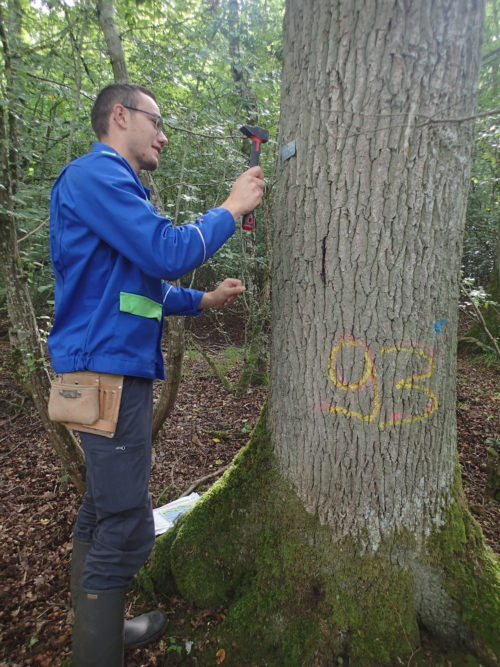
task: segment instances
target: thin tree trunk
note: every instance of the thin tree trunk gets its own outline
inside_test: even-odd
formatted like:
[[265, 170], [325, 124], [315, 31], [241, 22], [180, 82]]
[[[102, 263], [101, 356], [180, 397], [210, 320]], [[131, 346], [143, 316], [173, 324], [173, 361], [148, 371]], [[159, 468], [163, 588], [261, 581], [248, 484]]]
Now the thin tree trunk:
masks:
[[[236, 395], [241, 397], [253, 386], [267, 385], [268, 375], [268, 339], [264, 329], [269, 309], [269, 272], [260, 270], [257, 254], [257, 239], [256, 232], [243, 231], [242, 240], [242, 251], [246, 261], [244, 280], [247, 290], [243, 300], [247, 305], [248, 313], [246, 351], [241, 372], [235, 390]], [[241, 101], [241, 108], [244, 124], [254, 125], [258, 124], [258, 118], [254, 95], [245, 72], [245, 65], [242, 61], [240, 47], [240, 38], [242, 34], [240, 23], [240, 9], [238, 0], [228, 0], [228, 27], [227, 34], [232, 77], [237, 96]], [[263, 215], [263, 206], [257, 212], [259, 228], [270, 223], [269, 217]], [[251, 145], [248, 139], [242, 138], [242, 152], [246, 155], [250, 155]], [[267, 230], [261, 236], [267, 241]]]
[[111, 0], [97, 0], [96, 6], [97, 16], [104, 35], [113, 71], [114, 77], [116, 82], [128, 82], [128, 74], [123, 47], [119, 31], [115, 21], [116, 10], [114, 4]]
[[[166, 366], [167, 381], [163, 383], [158, 397], [154, 404], [153, 425], [153, 439], [155, 438], [164, 422], [174, 407], [181, 378], [182, 362], [184, 351], [184, 319], [180, 317], [170, 323], [167, 336], [168, 346], [165, 364]], [[128, 82], [128, 75], [124, 51], [115, 18], [116, 11], [112, 0], [98, 0], [96, 8], [98, 17], [105, 39], [114, 75], [115, 82]], [[157, 208], [162, 209], [161, 197], [156, 187], [150, 171], [145, 173], [144, 177], [152, 193], [153, 202]]]
[[71, 161], [72, 157], [73, 140], [76, 122], [80, 106], [82, 73], [82, 67], [81, 50], [83, 35], [81, 32], [78, 38], [74, 35], [73, 29], [68, 14], [67, 7], [64, 5], [64, 11], [68, 27], [69, 34], [71, 42], [73, 48], [72, 52], [74, 65], [74, 89], [75, 93], [74, 110], [71, 117], [69, 135], [66, 146], [66, 158], [67, 162]]
[[[8, 106], [0, 113], [1, 159], [2, 187], [0, 191], [0, 203], [2, 211], [0, 215], [0, 268], [6, 291], [10, 328], [10, 340], [19, 377], [32, 398], [51, 442], [68, 474], [79, 491], [83, 490], [85, 477], [82, 452], [73, 435], [64, 427], [51, 421], [48, 416], [47, 406], [50, 384], [48, 373], [45, 367], [45, 355], [38, 331], [37, 323], [18, 250], [14, 195], [16, 189], [17, 167], [17, 145], [16, 114], [13, 107], [17, 102], [12, 64], [15, 56], [11, 53], [10, 42], [15, 44], [20, 27], [21, 9], [18, 3], [12, 2], [10, 16], [15, 17], [15, 21], [5, 22], [0, 7], [0, 37], [3, 47]], [[9, 35], [8, 28], [12, 30]]]
[[167, 370], [167, 375], [166, 379], [162, 384], [160, 394], [155, 402], [153, 418], [153, 424], [152, 431], [154, 440], [166, 420], [171, 413], [174, 407], [182, 377], [182, 363], [184, 355], [185, 345], [185, 329], [183, 317], [179, 317], [169, 316], [167, 323], [167, 345], [165, 359], [165, 363]]

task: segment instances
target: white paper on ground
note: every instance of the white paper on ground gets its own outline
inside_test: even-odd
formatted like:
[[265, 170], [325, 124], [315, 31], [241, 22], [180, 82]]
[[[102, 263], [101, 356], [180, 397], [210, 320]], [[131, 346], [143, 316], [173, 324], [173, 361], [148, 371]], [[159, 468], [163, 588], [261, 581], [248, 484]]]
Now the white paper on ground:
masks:
[[172, 528], [179, 516], [183, 514], [192, 508], [200, 497], [198, 493], [194, 492], [187, 496], [184, 496], [153, 510], [154, 523], [155, 527], [155, 535], [159, 535], [165, 532], [170, 528]]

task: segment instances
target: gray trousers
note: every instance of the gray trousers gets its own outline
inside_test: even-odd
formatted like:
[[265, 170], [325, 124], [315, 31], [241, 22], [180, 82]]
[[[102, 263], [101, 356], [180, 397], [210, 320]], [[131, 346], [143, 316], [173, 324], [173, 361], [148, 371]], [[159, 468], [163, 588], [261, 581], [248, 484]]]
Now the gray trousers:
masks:
[[154, 524], [148, 486], [151, 466], [152, 388], [152, 381], [143, 378], [125, 377], [116, 434], [111, 438], [80, 432], [86, 463], [86, 493], [78, 513], [73, 533], [77, 540], [91, 544], [83, 572], [83, 587], [88, 590], [107, 590], [127, 587], [135, 574], [146, 561], [154, 542]]

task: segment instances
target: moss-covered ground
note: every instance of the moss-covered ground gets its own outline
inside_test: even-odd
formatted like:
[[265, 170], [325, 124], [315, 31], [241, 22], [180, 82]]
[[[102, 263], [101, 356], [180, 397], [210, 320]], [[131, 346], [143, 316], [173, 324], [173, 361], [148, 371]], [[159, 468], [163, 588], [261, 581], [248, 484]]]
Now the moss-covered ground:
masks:
[[[217, 647], [226, 664], [280, 667], [349, 664], [361, 667], [419, 663], [422, 650], [422, 632], [433, 635], [433, 652], [452, 655], [457, 664], [495, 665], [500, 651], [496, 626], [500, 614], [497, 564], [485, 546], [479, 530], [462, 502], [459, 482], [449, 510], [449, 519], [405, 565], [396, 565], [390, 554], [410, 550], [416, 546], [412, 535], [397, 535], [374, 554], [360, 554], [356, 544], [349, 540], [333, 543], [330, 530], [310, 515], [278, 472], [273, 456], [264, 414], [254, 431], [249, 444], [237, 455], [233, 467], [219, 480], [175, 529], [159, 540], [148, 568], [141, 574], [140, 583], [146, 594], [176, 591], [201, 608], [223, 609], [223, 619], [205, 638], [205, 648], [196, 656], [199, 664], [212, 664]], [[428, 605], [435, 605], [451, 615], [448, 622], [440, 622]], [[424, 582], [429, 589], [423, 597], [416, 588]]]

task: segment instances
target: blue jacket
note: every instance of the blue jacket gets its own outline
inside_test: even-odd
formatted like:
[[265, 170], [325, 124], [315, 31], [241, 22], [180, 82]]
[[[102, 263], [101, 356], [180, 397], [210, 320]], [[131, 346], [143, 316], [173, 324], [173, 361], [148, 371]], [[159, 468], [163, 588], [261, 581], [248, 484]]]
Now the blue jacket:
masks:
[[68, 164], [62, 171], [53, 186], [50, 205], [50, 247], [55, 280], [55, 319], [48, 341], [53, 370], [58, 373], [85, 370], [164, 379], [164, 369], [161, 348], [163, 316], [168, 314], [187, 315], [197, 314], [203, 292], [167, 285], [163, 280], [174, 280], [202, 264], [235, 232], [235, 224], [232, 214], [222, 207], [209, 210], [194, 223], [174, 227], [169, 219], [159, 215], [149, 200], [149, 191], [141, 183], [129, 163], [111, 148], [101, 143], [95, 143], [91, 152]]

